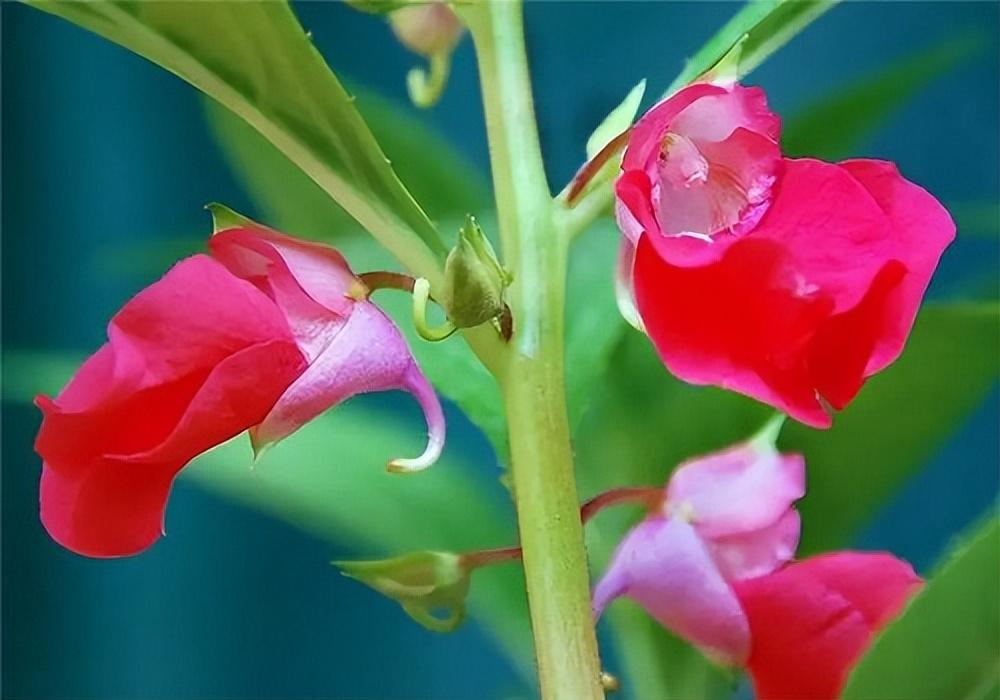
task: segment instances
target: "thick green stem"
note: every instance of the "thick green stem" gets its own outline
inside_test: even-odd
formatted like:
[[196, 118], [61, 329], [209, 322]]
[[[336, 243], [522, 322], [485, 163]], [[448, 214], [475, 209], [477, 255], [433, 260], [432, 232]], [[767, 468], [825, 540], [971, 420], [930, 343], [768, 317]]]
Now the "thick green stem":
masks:
[[524, 46], [521, 3], [512, 0], [496, 0], [459, 7], [476, 43], [505, 261], [514, 271], [510, 302], [514, 318], [514, 334], [502, 383], [508, 420], [514, 488], [542, 698], [546, 700], [593, 700], [604, 698], [589, 596], [589, 582], [573, 467], [564, 389], [563, 336], [564, 301], [568, 238], [557, 226], [541, 159]]

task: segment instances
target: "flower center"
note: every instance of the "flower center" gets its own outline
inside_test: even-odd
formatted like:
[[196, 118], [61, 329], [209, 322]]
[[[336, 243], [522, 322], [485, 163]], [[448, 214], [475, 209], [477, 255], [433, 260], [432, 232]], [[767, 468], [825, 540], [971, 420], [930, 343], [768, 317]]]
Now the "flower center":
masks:
[[709, 164], [698, 148], [690, 139], [673, 132], [667, 132], [662, 140], [658, 163], [661, 180], [668, 182], [671, 186], [686, 188], [706, 182], [709, 176]]

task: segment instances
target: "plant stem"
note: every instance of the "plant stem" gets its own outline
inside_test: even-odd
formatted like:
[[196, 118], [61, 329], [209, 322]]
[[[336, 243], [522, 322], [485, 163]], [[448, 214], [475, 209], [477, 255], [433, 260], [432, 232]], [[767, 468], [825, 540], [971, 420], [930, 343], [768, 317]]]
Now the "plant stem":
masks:
[[587, 565], [574, 476], [565, 398], [563, 356], [563, 319], [568, 238], [554, 226], [553, 207], [542, 165], [524, 45], [521, 3], [510, 0], [497, 0], [458, 6], [476, 42], [504, 258], [512, 268], [511, 305], [515, 323], [506, 373], [502, 383], [508, 421], [514, 489], [542, 699], [547, 700], [597, 700], [604, 697], [590, 602]]

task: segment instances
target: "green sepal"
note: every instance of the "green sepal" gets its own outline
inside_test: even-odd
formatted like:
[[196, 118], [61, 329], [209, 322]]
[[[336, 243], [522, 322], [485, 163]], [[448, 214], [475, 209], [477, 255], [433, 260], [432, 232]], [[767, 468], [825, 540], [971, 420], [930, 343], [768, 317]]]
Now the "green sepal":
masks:
[[445, 552], [420, 551], [384, 560], [333, 562], [345, 575], [359, 581], [399, 603], [408, 615], [427, 629], [438, 632], [451, 632], [463, 622], [465, 615], [465, 604], [470, 582], [470, 573], [459, 555]]
[[458, 328], [468, 328], [480, 325], [498, 317], [504, 309], [503, 292], [513, 279], [499, 262], [492, 246], [474, 217], [468, 216], [465, 224], [460, 231], [457, 245], [450, 251], [445, 264], [445, 280], [442, 298], [449, 320]]
[[242, 215], [225, 205], [215, 202], [205, 205], [205, 209], [209, 211], [212, 217], [213, 223], [213, 235], [221, 231], [234, 228], [253, 227], [260, 226], [256, 222]]
[[413, 4], [412, 0], [345, 0], [345, 3], [354, 9], [369, 14], [387, 14], [408, 5]]

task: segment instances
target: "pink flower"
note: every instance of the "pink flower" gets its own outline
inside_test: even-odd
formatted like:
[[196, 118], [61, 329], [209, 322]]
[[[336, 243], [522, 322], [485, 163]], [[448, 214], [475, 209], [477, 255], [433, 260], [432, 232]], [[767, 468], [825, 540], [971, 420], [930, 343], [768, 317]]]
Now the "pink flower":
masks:
[[174, 477], [195, 456], [250, 428], [255, 450], [284, 437], [325, 410], [358, 393], [392, 389], [410, 390], [423, 407], [431, 433], [424, 455], [414, 460], [395, 460], [389, 466], [403, 471], [433, 464], [443, 447], [444, 423], [439, 402], [392, 322], [367, 299], [367, 290], [335, 249], [300, 241], [257, 226], [220, 231], [209, 241], [213, 257], [197, 254], [178, 263], [163, 278], [137, 294], [115, 315], [108, 327], [108, 342], [86, 361], [56, 398], [37, 397], [44, 417], [35, 445], [44, 462], [41, 483], [41, 520], [52, 537], [67, 548], [88, 556], [124, 556], [146, 549], [161, 535], [165, 506]]
[[662, 508], [651, 514], [625, 536], [593, 593], [594, 610], [598, 616], [615, 597], [628, 596], [640, 604], [666, 628], [701, 649], [712, 661], [748, 668], [759, 700], [835, 699], [876, 632], [893, 619], [921, 584], [909, 565], [887, 554], [840, 552], [791, 563], [798, 542], [800, 522], [792, 503], [804, 495], [804, 464], [801, 457], [776, 453], [772, 435], [765, 431], [751, 442], [682, 464], [670, 478]]
[[390, 13], [389, 19], [392, 30], [401, 43], [414, 52], [427, 57], [452, 51], [464, 32], [464, 26], [451, 8], [443, 1], [412, 5], [399, 8]]
[[889, 365], [901, 353], [921, 300], [943, 250], [954, 237], [955, 227], [947, 212], [929, 193], [903, 178], [891, 163], [859, 159], [834, 165], [811, 159], [781, 159], [777, 148], [778, 124], [759, 89], [693, 84], [652, 108], [633, 128], [616, 186], [618, 223], [625, 235], [619, 270], [619, 299], [626, 317], [636, 316], [637, 325], [649, 334], [667, 368], [689, 383], [718, 385], [760, 399], [812, 426], [825, 427], [832, 422], [824, 406], [842, 409], [852, 400], [868, 377]]
[[792, 504], [804, 494], [804, 462], [799, 455], [780, 455], [766, 435], [742, 445], [681, 464], [669, 480], [662, 506], [627, 534], [615, 553], [611, 564], [594, 590], [594, 608], [598, 616], [613, 599], [625, 595], [639, 603], [667, 628], [699, 647], [711, 658], [730, 664], [744, 663], [750, 651], [750, 628], [731, 584], [734, 580], [767, 574], [792, 558], [798, 542], [800, 521]]

